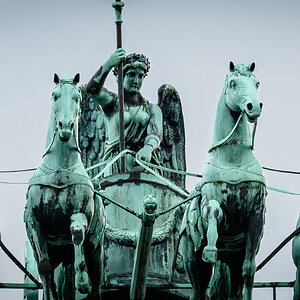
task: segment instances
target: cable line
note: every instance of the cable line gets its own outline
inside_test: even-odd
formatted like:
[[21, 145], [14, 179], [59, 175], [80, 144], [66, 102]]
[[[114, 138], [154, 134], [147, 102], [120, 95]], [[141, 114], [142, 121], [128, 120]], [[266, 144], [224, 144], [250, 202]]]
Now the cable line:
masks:
[[276, 172], [281, 173], [293, 174], [300, 175], [300, 172], [296, 171], [283, 170], [279, 169], [270, 168], [266, 167], [261, 167], [265, 170]]
[[38, 168], [28, 168], [30, 169], [26, 169], [12, 170], [0, 170], [0, 173], [18, 173], [25, 172], [34, 171]]

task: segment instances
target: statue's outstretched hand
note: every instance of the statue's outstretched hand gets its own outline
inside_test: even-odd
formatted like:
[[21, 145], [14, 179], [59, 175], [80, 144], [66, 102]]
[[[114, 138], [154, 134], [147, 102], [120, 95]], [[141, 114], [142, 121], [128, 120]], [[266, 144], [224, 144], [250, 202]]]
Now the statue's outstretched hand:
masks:
[[118, 48], [117, 50], [112, 53], [107, 62], [107, 63], [110, 67], [111, 68], [115, 67], [115, 66], [119, 65], [120, 62], [125, 59], [126, 55], [126, 51], [122, 48]]
[[152, 152], [153, 148], [149, 145], [145, 145], [143, 148], [138, 151], [137, 156], [140, 159], [147, 162], [150, 162], [152, 156]]

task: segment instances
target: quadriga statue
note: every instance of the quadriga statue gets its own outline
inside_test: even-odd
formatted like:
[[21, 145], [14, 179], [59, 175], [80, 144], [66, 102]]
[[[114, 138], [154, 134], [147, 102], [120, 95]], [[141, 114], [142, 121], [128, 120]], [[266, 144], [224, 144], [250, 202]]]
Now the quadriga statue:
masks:
[[[104, 210], [102, 200], [94, 192], [94, 187], [82, 163], [78, 141], [78, 120], [80, 113], [80, 103], [82, 99], [81, 91], [77, 84], [79, 80], [79, 73], [74, 78], [67, 76], [60, 78], [55, 74], [54, 78], [55, 86], [52, 95], [52, 108], [48, 131], [46, 149], [42, 163], [36, 171], [30, 180], [27, 195], [27, 199], [24, 217], [28, 237], [34, 252], [37, 263], [39, 274], [43, 284], [43, 300], [50, 300], [62, 299], [67, 300], [74, 300], [76, 291], [86, 295], [87, 299], [99, 300], [102, 281], [103, 240], [105, 224]], [[60, 274], [55, 278], [54, 273], [56, 268]]]
[[[254, 63], [248, 66], [241, 64], [235, 65], [231, 62], [218, 104], [213, 135], [212, 145], [209, 150], [209, 159], [203, 172], [203, 180], [197, 185], [196, 190], [201, 191], [201, 196], [192, 201], [185, 213], [182, 230], [183, 234], [182, 248], [186, 270], [193, 288], [193, 300], [205, 299], [208, 287], [211, 299], [252, 299], [252, 291], [254, 275], [256, 268], [255, 261], [263, 231], [265, 208], [266, 185], [261, 166], [253, 155], [253, 143], [257, 120], [261, 113], [262, 105], [257, 98], [258, 80], [253, 73], [255, 67]], [[252, 139], [247, 122], [254, 123]], [[211, 280], [213, 268], [215, 272]]]

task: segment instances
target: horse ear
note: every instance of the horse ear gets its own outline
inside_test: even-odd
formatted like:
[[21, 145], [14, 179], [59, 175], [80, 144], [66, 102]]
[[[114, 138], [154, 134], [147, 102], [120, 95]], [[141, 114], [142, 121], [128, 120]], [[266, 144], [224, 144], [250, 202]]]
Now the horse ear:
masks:
[[249, 71], [252, 72], [254, 71], [255, 67], [255, 63], [253, 62], [252, 64], [248, 66]]
[[75, 84], [79, 83], [80, 79], [80, 75], [81, 74], [77, 73], [74, 78], [73, 81], [74, 85]]
[[234, 71], [234, 69], [235, 67], [233, 62], [231, 61], [230, 60], [229, 69], [230, 71]]
[[54, 74], [54, 83], [57, 84], [58, 84], [60, 80], [59, 76], [55, 73]]

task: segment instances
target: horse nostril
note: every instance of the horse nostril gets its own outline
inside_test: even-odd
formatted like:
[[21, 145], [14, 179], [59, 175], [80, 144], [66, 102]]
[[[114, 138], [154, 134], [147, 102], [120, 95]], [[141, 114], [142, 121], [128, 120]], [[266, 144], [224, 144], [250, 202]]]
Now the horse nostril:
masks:
[[63, 125], [61, 121], [59, 121], [59, 128], [62, 129]]
[[74, 123], [72, 121], [70, 124], [70, 128], [72, 131], [74, 127]]
[[253, 107], [254, 106], [250, 103], [247, 104], [247, 109], [250, 111], [252, 111]]
[[260, 109], [262, 109], [263, 105], [263, 103], [260, 103]]

